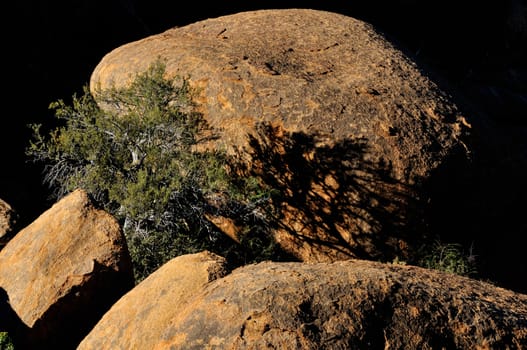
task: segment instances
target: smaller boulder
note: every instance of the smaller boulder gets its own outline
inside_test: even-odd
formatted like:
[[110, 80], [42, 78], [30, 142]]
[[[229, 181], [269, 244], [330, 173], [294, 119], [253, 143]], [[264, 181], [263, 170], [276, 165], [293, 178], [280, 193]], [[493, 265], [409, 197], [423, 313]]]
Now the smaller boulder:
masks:
[[199, 253], [179, 256], [166, 263], [119, 300], [104, 316], [80, 344], [77, 350], [98, 349], [152, 349], [162, 336], [168, 323], [177, 316], [192, 297], [199, 292], [204, 285], [216, 279], [224, 276], [227, 272], [225, 259], [212, 253], [206, 251]]
[[23, 334], [17, 334], [21, 348], [74, 348], [116, 300], [133, 287], [133, 271], [124, 236], [116, 219], [106, 212], [96, 208], [83, 190], [76, 190], [59, 201], [28, 226], [19, 232], [0, 252], [0, 286], [7, 294], [10, 306], [27, 328]]

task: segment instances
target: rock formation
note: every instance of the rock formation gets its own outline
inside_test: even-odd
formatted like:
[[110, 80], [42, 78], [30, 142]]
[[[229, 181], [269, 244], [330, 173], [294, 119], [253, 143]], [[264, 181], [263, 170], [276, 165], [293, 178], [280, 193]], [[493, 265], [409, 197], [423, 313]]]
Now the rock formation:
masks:
[[229, 273], [225, 259], [207, 251], [175, 257], [131, 290], [132, 273], [123, 237], [114, 218], [93, 207], [85, 192], [78, 190], [61, 200], [13, 238], [0, 253], [0, 331], [8, 331], [19, 349], [73, 348], [84, 349], [182, 349], [195, 348], [240, 349], [270, 348], [291, 349], [385, 348], [424, 349], [442, 348], [463, 349], [524, 349], [527, 345], [527, 296], [483, 282], [447, 273], [411, 266], [352, 259], [329, 263], [281, 262], [265, 262], [244, 266]]
[[303, 9], [246, 11], [245, 12], [201, 21], [121, 46], [107, 54], [96, 67], [91, 78], [92, 91], [128, 84], [134, 73], [143, 71], [159, 57], [166, 61], [168, 75], [190, 76], [191, 83], [199, 92], [196, 101], [206, 119], [221, 135], [220, 142], [247, 162], [247, 168], [281, 193], [281, 200], [275, 203], [282, 213], [274, 222], [276, 239], [285, 250], [303, 261], [328, 261], [352, 257], [390, 259], [396, 256], [406, 257], [422, 237], [421, 212], [427, 195], [420, 190], [434, 171], [455, 156], [466, 160], [466, 144], [464, 140], [469, 125], [463, 113], [441, 89], [419, 69], [415, 63], [367, 23], [335, 13]]
[[[304, 260], [330, 260], [349, 256], [380, 257], [382, 251], [402, 254], [412, 237], [402, 233], [419, 221], [423, 195], [419, 184], [429, 181], [451, 187], [436, 187], [440, 203], [451, 210], [434, 212], [436, 228], [456, 238], [487, 234], [485, 254], [496, 254], [487, 264], [493, 269], [492, 277], [506, 278], [509, 284], [527, 291], [524, 276], [527, 268], [523, 252], [526, 159], [525, 96], [525, 1], [511, 0], [480, 5], [439, 2], [410, 13], [415, 2], [389, 1], [355, 4], [369, 8], [370, 17], [389, 17], [390, 27], [409, 32], [414, 48], [454, 74], [466, 94], [494, 121], [468, 119], [407, 57], [370, 25], [344, 16], [311, 10], [257, 11], [203, 21], [126, 45], [105, 57], [94, 73], [94, 83], [126, 83], [129, 73], [141, 71], [158, 55], [168, 59], [170, 74], [193, 74], [193, 85], [202, 89], [198, 101], [209, 121], [222, 132], [222, 141], [237, 152], [243, 147], [251, 168], [283, 193], [282, 212], [276, 234], [283, 246]], [[118, 337], [109, 339], [101, 325], [128, 335], [141, 330], [133, 339], [163, 334], [156, 348], [203, 346], [229, 348], [281, 347], [332, 348], [394, 348], [527, 349], [526, 296], [477, 281], [418, 268], [354, 260], [334, 263], [298, 264], [265, 263], [241, 268], [226, 277], [205, 284], [204, 266], [214, 267], [209, 279], [222, 275], [221, 258], [200, 254], [178, 258], [159, 270], [165, 277], [142, 284], [121, 299], [82, 344], [118, 343]], [[79, 212], [69, 200], [70, 210], [63, 207], [53, 219], [49, 211], [22, 232], [0, 255], [0, 331], [9, 330], [23, 348], [72, 348], [119, 296], [129, 290], [131, 274], [120, 233], [114, 246], [87, 227], [116, 227], [109, 217], [89, 206]], [[55, 83], [77, 82], [97, 50], [124, 39], [114, 29], [131, 36], [120, 6], [134, 6], [127, 0], [103, 11], [94, 3], [64, 5], [31, 1], [16, 4], [21, 23], [35, 32], [29, 41], [13, 39], [14, 64], [22, 68], [9, 70], [17, 87], [23, 80], [39, 81], [48, 93], [34, 97], [48, 103]], [[450, 172], [446, 177], [432, 173], [449, 166], [450, 155], [466, 145], [462, 137], [469, 124], [478, 129], [479, 147], [475, 152], [477, 176]], [[22, 202], [34, 196], [20, 152], [7, 152], [8, 163], [17, 173], [3, 172], [3, 187]], [[153, 308], [146, 318], [127, 319], [127, 306], [140, 308], [148, 296], [174, 308]], [[20, 133], [22, 125], [3, 128], [5, 146], [15, 150], [11, 136]], [[69, 42], [52, 57], [39, 48]], [[173, 11], [182, 5], [161, 4], [170, 8], [163, 23], [174, 23]], [[24, 105], [28, 96], [22, 94], [8, 98]], [[93, 18], [102, 18], [97, 29], [102, 34], [93, 35]], [[165, 292], [180, 295], [177, 301], [163, 299]], [[72, 59], [71, 39], [79, 39], [72, 50], [83, 53]], [[97, 265], [88, 256], [108, 262], [104, 268]], [[72, 246], [64, 243], [72, 238], [80, 238]], [[515, 10], [501, 17], [507, 5]], [[158, 14], [159, 4], [148, 3]], [[109, 256], [98, 249], [109, 246]], [[163, 22], [151, 15], [151, 24]], [[19, 117], [5, 123], [19, 123]]]
[[[169, 285], [176, 290], [163, 293], [169, 286], [150, 283], [138, 286], [119, 301], [83, 342], [82, 349], [118, 348], [129, 349], [131, 339], [148, 339], [147, 348], [156, 349], [361, 349], [519, 349], [527, 347], [527, 296], [463, 277], [417, 267], [386, 264], [357, 260], [349, 260], [332, 263], [288, 263], [266, 262], [238, 268], [228, 275], [205, 284], [203, 279], [198, 286], [188, 278], [180, 279], [190, 270], [186, 265], [182, 272], [167, 266], [160, 280], [169, 281], [173, 279], [190, 282], [188, 293], [181, 293], [187, 287], [181, 283]], [[203, 261], [190, 257], [188, 261], [196, 263], [196, 268], [204, 276]]]
[[152, 349], [162, 337], [165, 328], [178, 314], [193, 297], [200, 292], [202, 287], [212, 281], [223, 276], [227, 273], [225, 259], [208, 252], [202, 252], [194, 254], [177, 257], [168, 262], [115, 303], [78, 347], [79, 350], [98, 349]]
[[16, 234], [0, 252], [0, 286], [7, 294], [10, 306], [25, 326], [24, 334], [14, 334], [22, 342], [16, 344], [22, 348], [70, 348], [76, 345], [113, 303], [133, 286], [133, 274], [126, 244], [124, 237], [116, 220], [104, 211], [94, 208], [86, 193], [81, 190], [77, 190], [60, 200], [31, 224]]
[[14, 229], [14, 226], [16, 223], [17, 214], [8, 203], [1, 199], [0, 200], [0, 249], [8, 241]]

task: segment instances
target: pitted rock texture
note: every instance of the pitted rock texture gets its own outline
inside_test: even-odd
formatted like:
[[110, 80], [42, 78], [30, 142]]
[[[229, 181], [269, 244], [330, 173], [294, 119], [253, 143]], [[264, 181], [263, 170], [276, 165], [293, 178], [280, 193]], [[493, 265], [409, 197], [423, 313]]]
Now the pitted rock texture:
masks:
[[106, 310], [121, 296], [133, 287], [133, 276], [130, 258], [125, 240], [117, 221], [109, 214], [94, 207], [86, 193], [81, 190], [76, 190], [60, 200], [28, 226], [19, 232], [0, 252], [0, 286], [7, 294], [11, 307], [26, 327], [25, 334], [15, 335], [22, 343], [16, 344], [22, 348], [70, 348], [77, 345]]
[[[452, 274], [406, 265], [394, 265], [362, 260], [350, 260], [331, 263], [266, 262], [240, 267], [224, 277], [216, 272], [223, 271], [221, 261], [207, 252], [174, 259], [121, 299], [108, 313], [81, 344], [80, 349], [143, 349], [314, 349], [524, 349], [527, 345], [527, 295], [500, 288], [487, 283]], [[212, 267], [212, 278], [207, 276], [207, 266]], [[197, 277], [191, 277], [191, 270], [197, 271]]]
[[244, 12], [197, 22], [123, 45], [105, 55], [92, 74], [90, 84], [92, 91], [125, 85], [159, 58], [166, 61], [168, 75], [187, 76], [199, 93], [195, 100], [208, 123], [219, 132], [221, 143], [245, 160], [249, 170], [260, 175], [265, 182], [282, 193], [281, 214], [276, 223], [275, 237], [284, 249], [303, 261], [325, 261], [351, 257], [384, 258], [407, 254], [416, 237], [411, 228], [419, 223], [424, 194], [419, 192], [421, 184], [427, 181], [433, 172], [454, 154], [465, 156], [466, 146], [465, 138], [469, 123], [458, 106], [402, 52], [369, 24], [340, 14], [306, 9], [287, 9]]
[[162, 336], [167, 324], [173, 319], [177, 317], [180, 311], [204, 285], [216, 279], [224, 276], [227, 272], [225, 259], [207, 251], [199, 253], [180, 256], [169, 261], [121, 298], [104, 316], [78, 346], [77, 350], [100, 349], [152, 349]]
[[350, 260], [331, 263], [278, 263], [268, 262], [242, 267], [232, 273], [205, 286], [169, 324], [155, 349], [402, 349], [524, 349], [527, 345], [527, 296], [464, 277], [416, 267], [384, 264], [369, 261]]

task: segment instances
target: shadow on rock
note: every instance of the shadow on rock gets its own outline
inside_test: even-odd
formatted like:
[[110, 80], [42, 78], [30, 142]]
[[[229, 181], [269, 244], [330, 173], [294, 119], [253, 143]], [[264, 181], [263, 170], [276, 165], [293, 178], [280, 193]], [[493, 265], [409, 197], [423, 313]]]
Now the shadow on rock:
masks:
[[250, 165], [243, 170], [261, 178], [265, 184], [278, 193], [273, 202], [278, 212], [273, 222], [277, 240], [285, 249], [303, 261], [317, 260], [321, 261], [354, 257], [363, 259], [392, 260], [396, 257], [406, 259], [411, 257], [413, 249], [422, 238], [420, 226], [420, 202], [414, 188], [391, 177], [391, 165], [381, 160], [377, 162], [367, 158], [368, 143], [366, 139], [360, 138], [327, 142], [322, 135], [310, 135], [300, 132], [288, 132], [269, 124], [261, 124], [250, 138]]

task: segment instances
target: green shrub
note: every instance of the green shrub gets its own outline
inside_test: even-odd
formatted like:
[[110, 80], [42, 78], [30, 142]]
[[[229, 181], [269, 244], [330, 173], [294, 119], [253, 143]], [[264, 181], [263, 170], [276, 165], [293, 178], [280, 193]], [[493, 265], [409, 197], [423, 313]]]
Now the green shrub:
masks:
[[12, 340], [7, 332], [0, 332], [0, 350], [14, 350], [15, 348], [13, 343]]
[[418, 265], [429, 268], [465, 276], [473, 276], [477, 274], [475, 257], [470, 250], [467, 254], [460, 243], [445, 243], [438, 239], [433, 244], [422, 248]]
[[[83, 188], [99, 203], [122, 223], [133, 262], [137, 281], [141, 280], [172, 257], [205, 249], [247, 261], [270, 258], [274, 252], [274, 244], [265, 228], [270, 192], [261, 186], [255, 178], [239, 178], [230, 169], [233, 161], [223, 150], [206, 146], [217, 136], [192, 103], [192, 90], [186, 77], [165, 78], [165, 65], [159, 60], [145, 72], [137, 75], [128, 88], [98, 89], [93, 97], [86, 86], [81, 97], [73, 96], [71, 106], [60, 100], [51, 104], [59, 125], [47, 133], [41, 131], [41, 125], [31, 125], [34, 134], [26, 153], [33, 161], [45, 163], [44, 179], [57, 199], [77, 188]], [[247, 234], [242, 242], [255, 240], [259, 242], [252, 251], [246, 252], [247, 244], [239, 246], [225, 236], [207, 219], [207, 215], [219, 215], [233, 218]]]

